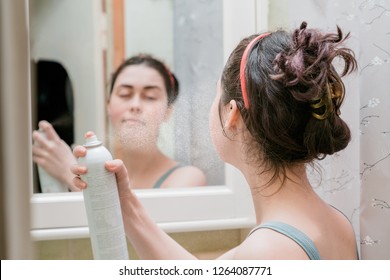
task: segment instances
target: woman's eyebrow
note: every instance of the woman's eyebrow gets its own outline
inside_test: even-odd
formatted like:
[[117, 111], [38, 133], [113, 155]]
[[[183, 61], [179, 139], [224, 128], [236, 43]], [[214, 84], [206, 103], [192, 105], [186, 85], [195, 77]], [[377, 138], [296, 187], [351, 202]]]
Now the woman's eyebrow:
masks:
[[[151, 89], [156, 88], [161, 89], [161, 87], [157, 85], [147, 85], [142, 87], [145, 89]], [[120, 84], [119, 87], [132, 88], [136, 87], [135, 86], [131, 84]]]
[[146, 85], [148, 86], [144, 86], [143, 89], [146, 90], [157, 89], [161, 91], [162, 89], [160, 86], [156, 85]]
[[[147, 85], [142, 87], [142, 90], [152, 90], [156, 89], [161, 91], [163, 90], [160, 86], [156, 85]], [[116, 88], [121, 89], [119, 88], [124, 88], [132, 90], [136, 87], [135, 86], [130, 84], [121, 84]]]
[[118, 85], [118, 88], [127, 88], [132, 89], [135, 87], [133, 85], [127, 84], [122, 84]]

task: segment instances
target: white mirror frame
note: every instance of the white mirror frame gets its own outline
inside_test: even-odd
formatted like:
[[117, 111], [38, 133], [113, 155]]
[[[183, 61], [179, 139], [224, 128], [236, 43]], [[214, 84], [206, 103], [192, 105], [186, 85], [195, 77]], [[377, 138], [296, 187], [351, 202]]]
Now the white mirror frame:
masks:
[[[161, 228], [167, 232], [180, 232], [242, 228], [252, 227], [255, 223], [252, 201], [247, 184], [241, 173], [233, 167], [225, 164], [225, 185], [190, 188], [151, 190], [135, 190], [138, 196], [148, 212]], [[47, 240], [81, 238], [87, 238], [89, 234], [82, 193], [60, 193], [56, 194], [33, 194], [31, 198], [31, 236], [34, 241]], [[249, 0], [241, 1], [223, 0], [224, 57], [225, 61], [237, 43], [244, 37], [267, 28], [268, 1], [264, 0], [253, 1]]]

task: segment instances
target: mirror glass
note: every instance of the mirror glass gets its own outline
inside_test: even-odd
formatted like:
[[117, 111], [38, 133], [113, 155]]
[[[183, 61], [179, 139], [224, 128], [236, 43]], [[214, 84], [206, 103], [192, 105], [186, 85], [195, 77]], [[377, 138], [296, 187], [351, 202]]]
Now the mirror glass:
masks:
[[[161, 60], [172, 70], [179, 82], [180, 91], [170, 118], [161, 125], [158, 141], [158, 146], [165, 155], [184, 165], [194, 165], [204, 172], [208, 185], [224, 185], [224, 165], [217, 156], [212, 145], [208, 128], [208, 113], [215, 95], [216, 84], [223, 66], [222, 0], [208, 2], [199, 0], [184, 1], [166, 0], [146, 0], [142, 1], [126, 0], [79, 1], [75, 0], [29, 0], [30, 9], [29, 13], [32, 68], [32, 80], [33, 128], [37, 128], [39, 120], [45, 119], [52, 123], [59, 135], [68, 145], [84, 143], [83, 136], [86, 131], [95, 131], [99, 138], [104, 139], [108, 147], [115, 156], [116, 149], [113, 130], [106, 112], [106, 104], [111, 76], [117, 66], [126, 58], [141, 53], [149, 54]], [[34, 193], [45, 192], [39, 182], [38, 172], [35, 172]]]

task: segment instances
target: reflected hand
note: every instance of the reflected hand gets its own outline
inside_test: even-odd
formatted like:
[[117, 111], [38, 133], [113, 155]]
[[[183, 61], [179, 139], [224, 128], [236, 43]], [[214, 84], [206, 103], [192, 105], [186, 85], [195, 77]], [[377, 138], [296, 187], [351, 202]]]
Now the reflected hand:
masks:
[[32, 148], [34, 162], [46, 170], [51, 175], [66, 185], [73, 191], [79, 191], [75, 187], [72, 182], [73, 175], [70, 171], [70, 167], [76, 163], [76, 161], [69, 146], [60, 138], [50, 123], [46, 121], [39, 122], [39, 127], [46, 135], [46, 137], [42, 135], [39, 131], [33, 131], [32, 137], [34, 141], [34, 144]]

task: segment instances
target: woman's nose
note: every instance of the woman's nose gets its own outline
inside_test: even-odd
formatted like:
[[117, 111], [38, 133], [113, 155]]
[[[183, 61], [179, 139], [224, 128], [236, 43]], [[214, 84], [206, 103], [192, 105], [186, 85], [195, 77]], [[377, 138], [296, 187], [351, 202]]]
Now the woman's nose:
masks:
[[129, 100], [129, 107], [130, 111], [141, 111], [141, 98], [139, 96], [135, 95], [134, 97]]

